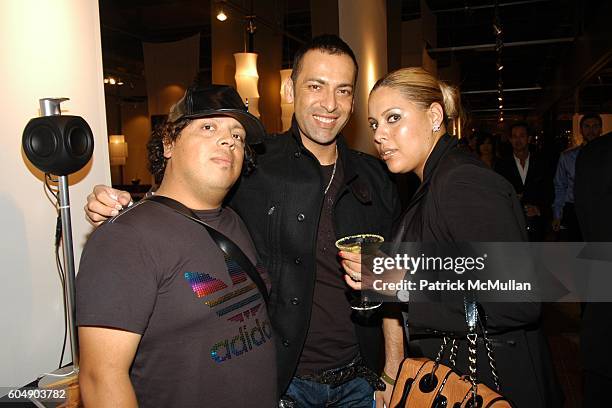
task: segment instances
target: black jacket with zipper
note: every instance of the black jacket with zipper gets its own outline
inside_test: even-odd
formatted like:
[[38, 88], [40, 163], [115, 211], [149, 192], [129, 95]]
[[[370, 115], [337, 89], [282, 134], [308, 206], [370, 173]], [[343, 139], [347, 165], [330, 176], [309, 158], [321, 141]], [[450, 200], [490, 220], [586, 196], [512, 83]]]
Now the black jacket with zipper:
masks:
[[[316, 268], [316, 238], [326, 182], [323, 178], [318, 160], [302, 145], [297, 124], [294, 118], [291, 129], [283, 134], [267, 136], [259, 148], [256, 171], [248, 176], [244, 176], [231, 194], [228, 203], [244, 220], [270, 276], [272, 282], [268, 312], [276, 335], [278, 370], [279, 392], [284, 393], [296, 370], [309, 327], [314, 292]], [[379, 160], [364, 153], [349, 149], [341, 136], [337, 139], [338, 153], [343, 170], [344, 182], [335, 199], [333, 210], [333, 222], [337, 238], [357, 233], [375, 233], [390, 239], [392, 226], [400, 214], [400, 205], [396, 189], [383, 163]], [[382, 342], [380, 318], [354, 324], [361, 353], [370, 369], [379, 370]]]

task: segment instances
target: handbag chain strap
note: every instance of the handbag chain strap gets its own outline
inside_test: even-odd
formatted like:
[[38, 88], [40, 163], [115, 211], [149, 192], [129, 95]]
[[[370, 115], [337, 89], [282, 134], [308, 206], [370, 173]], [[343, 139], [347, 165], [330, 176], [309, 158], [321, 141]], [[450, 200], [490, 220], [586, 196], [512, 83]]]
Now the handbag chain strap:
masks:
[[[478, 305], [474, 298], [468, 299], [467, 296], [464, 300], [466, 322], [468, 327], [467, 339], [468, 343], [468, 378], [472, 386], [472, 401], [476, 401], [478, 383], [477, 374], [477, 354], [478, 324], [480, 324], [484, 344], [486, 348], [488, 360], [496, 391], [500, 392], [500, 386], [493, 346], [489, 338], [483, 318], [479, 312]], [[449, 361], [451, 368], [455, 368], [458, 349], [458, 342], [456, 338], [452, 338], [445, 335], [442, 339], [442, 344], [436, 356], [430, 375], [434, 375], [444, 356], [444, 353], [450, 342], [450, 350]]]
[[457, 339], [453, 338], [452, 341], [449, 359], [450, 366], [454, 369], [456, 366], [456, 360], [458, 349], [458, 344]]
[[451, 368], [455, 369], [456, 365], [456, 360], [458, 348], [458, 343], [456, 338], [452, 338], [448, 336], [443, 336], [443, 342], [440, 348], [434, 361], [434, 364], [432, 368], [431, 375], [435, 374], [435, 372], [443, 359], [444, 353], [450, 341], [450, 346], [449, 361]]
[[477, 324], [479, 320], [478, 309], [475, 299], [472, 296], [469, 300], [466, 296], [464, 300], [466, 322], [468, 327], [468, 332], [467, 336], [468, 344], [468, 368], [469, 372], [468, 376], [472, 386], [472, 400], [474, 404], [476, 403], [477, 391], [477, 337], [478, 339], [477, 330]]
[[449, 341], [449, 337], [448, 336], [444, 336], [443, 338], [443, 342], [436, 356], [435, 360], [435, 364], [436, 366], [439, 365], [443, 357], [445, 349], [446, 348]]
[[487, 351], [487, 355], [491, 372], [496, 390], [496, 391], [500, 392], [499, 376], [497, 371], [496, 362], [494, 355], [494, 350], [491, 342], [488, 336], [487, 337], [487, 332], [485, 328], [483, 328], [483, 333], [484, 343]]

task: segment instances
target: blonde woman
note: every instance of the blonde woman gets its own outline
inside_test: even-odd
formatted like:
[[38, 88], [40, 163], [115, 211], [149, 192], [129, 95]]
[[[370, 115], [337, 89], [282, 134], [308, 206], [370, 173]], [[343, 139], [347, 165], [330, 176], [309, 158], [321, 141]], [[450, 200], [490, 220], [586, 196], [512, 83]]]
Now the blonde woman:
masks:
[[[422, 181], [396, 229], [395, 241], [408, 242], [506, 242], [525, 241], [526, 237], [522, 210], [511, 185], [490, 169], [474, 155], [459, 148], [456, 138], [447, 134], [446, 125], [447, 119], [461, 114], [458, 91], [420, 68], [405, 68], [390, 73], [377, 82], [370, 93], [369, 104], [369, 121], [377, 151], [392, 173], [414, 172]], [[540, 303], [489, 303], [485, 306], [489, 331], [494, 345], [501, 385], [501, 393], [512, 400], [518, 408], [560, 407], [562, 399], [552, 367], [545, 339], [539, 327]], [[458, 370], [467, 372], [465, 332], [465, 318], [463, 304], [440, 303], [411, 303], [406, 317], [409, 329], [410, 349], [417, 345], [425, 357], [434, 358], [441, 345], [441, 337], [434, 332], [453, 333], [459, 342]], [[340, 252], [346, 272], [352, 276], [360, 272], [359, 256]], [[485, 353], [478, 357], [478, 379], [494, 387]], [[346, 277], [347, 283], [355, 289], [361, 289], [361, 284]], [[396, 373], [384, 373], [393, 378]]]

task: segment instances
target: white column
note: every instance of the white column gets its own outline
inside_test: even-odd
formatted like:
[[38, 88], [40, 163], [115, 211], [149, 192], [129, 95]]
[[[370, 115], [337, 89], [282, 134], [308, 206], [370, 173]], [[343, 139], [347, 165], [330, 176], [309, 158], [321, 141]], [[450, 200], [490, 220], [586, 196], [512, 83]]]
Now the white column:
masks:
[[[63, 336], [63, 314], [62, 291], [55, 264], [54, 245], [56, 211], [45, 195], [43, 187], [44, 176], [27, 161], [21, 149], [22, 132], [29, 119], [39, 116], [39, 99], [45, 97], [67, 97], [71, 99], [62, 105], [64, 114], [83, 116], [94, 132], [95, 147], [93, 158], [84, 169], [69, 177], [75, 262], [78, 266], [82, 249], [91, 228], [84, 218], [83, 208], [87, 195], [95, 184], [110, 184], [110, 177], [105, 112], [98, 3], [94, 0], [6, 0], [0, 2], [0, 75], [2, 79], [0, 172], [0, 220], [2, 227], [0, 239], [0, 325], [2, 332], [0, 339], [0, 385], [5, 386], [23, 386], [43, 373], [53, 371], [58, 366]], [[64, 363], [70, 361], [70, 347], [68, 343]]]
[[349, 123], [343, 132], [352, 147], [358, 150], [373, 154], [375, 151], [367, 120], [367, 102], [369, 93], [375, 82], [387, 72], [387, 35], [386, 0], [338, 0], [339, 14], [339, 36], [350, 45], [354, 52], [359, 64], [359, 73], [355, 95], [354, 113]]

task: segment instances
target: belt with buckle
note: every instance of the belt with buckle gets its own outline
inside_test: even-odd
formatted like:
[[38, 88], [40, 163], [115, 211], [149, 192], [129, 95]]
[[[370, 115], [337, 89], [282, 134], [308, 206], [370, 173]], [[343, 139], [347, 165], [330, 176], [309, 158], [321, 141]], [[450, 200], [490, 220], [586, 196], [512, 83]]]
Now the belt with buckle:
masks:
[[351, 362], [344, 366], [337, 368], [330, 369], [314, 374], [297, 375], [296, 377], [305, 380], [328, 385], [334, 388], [350, 381], [356, 378], [363, 378], [376, 390], [380, 391], [385, 390], [385, 384], [374, 371], [373, 371], [366, 366], [361, 356], [358, 354]]

